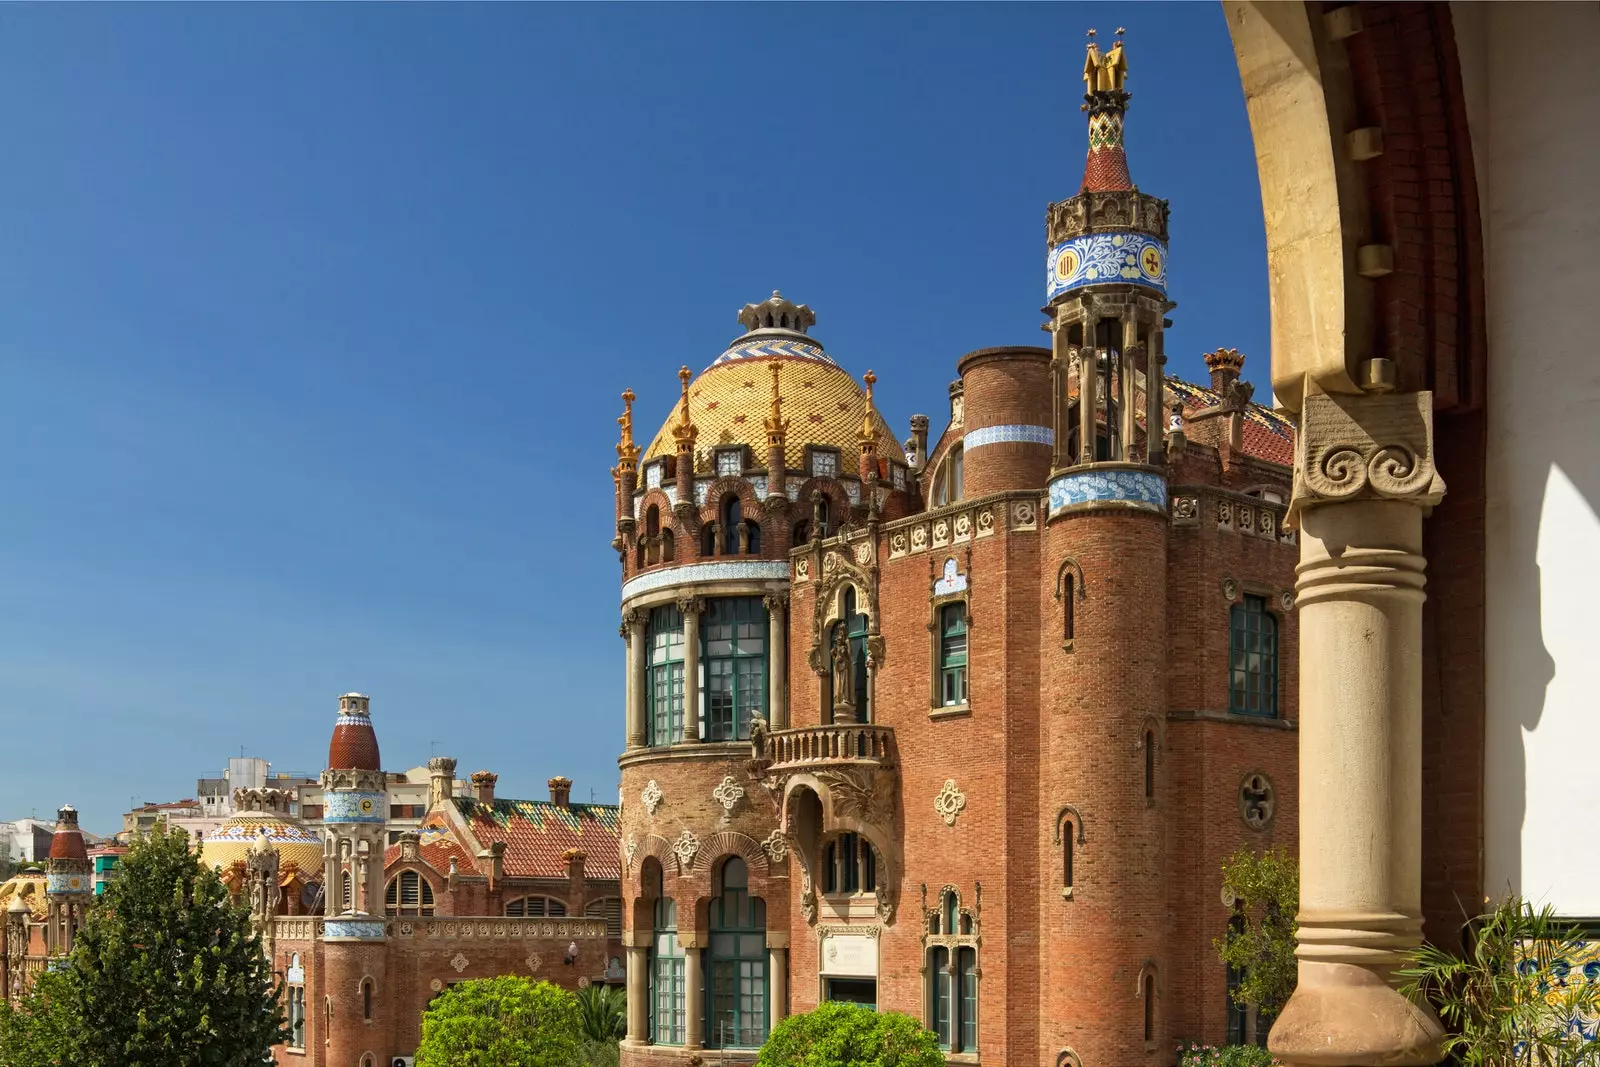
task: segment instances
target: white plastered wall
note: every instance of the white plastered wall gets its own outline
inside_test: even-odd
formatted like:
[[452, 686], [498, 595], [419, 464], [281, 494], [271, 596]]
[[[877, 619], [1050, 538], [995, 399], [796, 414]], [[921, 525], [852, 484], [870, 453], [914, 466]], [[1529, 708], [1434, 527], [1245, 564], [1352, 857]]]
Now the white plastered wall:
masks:
[[1486, 637], [1485, 896], [1515, 891], [1573, 917], [1600, 917], [1600, 850], [1591, 845], [1600, 803], [1594, 772], [1600, 755], [1600, 506], [1600, 136], [1600, 5], [1452, 3], [1482, 208], [1487, 282], [1488, 378]]

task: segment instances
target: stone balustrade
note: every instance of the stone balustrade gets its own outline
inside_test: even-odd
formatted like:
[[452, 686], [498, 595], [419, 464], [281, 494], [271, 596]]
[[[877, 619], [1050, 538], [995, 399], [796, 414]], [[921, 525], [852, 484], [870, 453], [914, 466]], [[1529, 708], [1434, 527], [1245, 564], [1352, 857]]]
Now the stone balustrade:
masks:
[[[573, 917], [534, 919], [496, 917], [412, 916], [388, 916], [381, 919], [385, 927], [385, 937], [406, 938], [479, 940], [533, 938], [568, 939], [606, 939], [605, 921], [599, 918]], [[323, 917], [279, 917], [274, 920], [274, 935], [277, 940], [308, 941], [321, 937], [326, 929]]]
[[894, 732], [891, 727], [866, 724], [833, 724], [771, 731], [765, 739], [764, 753], [771, 772], [782, 772], [844, 764], [885, 768], [893, 765]]

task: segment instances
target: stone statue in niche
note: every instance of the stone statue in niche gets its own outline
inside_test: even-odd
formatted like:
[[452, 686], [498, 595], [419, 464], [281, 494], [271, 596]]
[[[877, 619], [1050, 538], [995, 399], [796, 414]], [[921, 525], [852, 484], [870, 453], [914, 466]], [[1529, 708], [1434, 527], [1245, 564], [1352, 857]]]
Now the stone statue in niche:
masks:
[[831, 650], [832, 703], [833, 721], [837, 723], [855, 722], [855, 710], [853, 702], [855, 691], [855, 665], [848, 638], [842, 626], [835, 630]]
[[752, 752], [752, 760], [758, 762], [765, 762], [765, 744], [768, 731], [768, 723], [761, 715], [755, 715], [751, 720], [749, 736]]

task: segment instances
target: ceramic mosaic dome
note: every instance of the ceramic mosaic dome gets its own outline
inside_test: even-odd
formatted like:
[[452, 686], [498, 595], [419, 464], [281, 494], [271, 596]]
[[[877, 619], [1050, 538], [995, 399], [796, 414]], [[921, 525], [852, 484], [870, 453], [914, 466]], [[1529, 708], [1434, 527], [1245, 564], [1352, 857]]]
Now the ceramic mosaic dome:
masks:
[[33, 921], [42, 921], [47, 917], [48, 903], [46, 898], [47, 874], [42, 868], [30, 868], [19, 872], [9, 880], [0, 884], [0, 913], [14, 910], [26, 910]]
[[[696, 472], [710, 475], [712, 451], [719, 445], [745, 445], [755, 465], [765, 465], [767, 439], [764, 422], [770, 411], [771, 381], [769, 363], [779, 361], [783, 415], [789, 420], [785, 457], [787, 468], [802, 469], [806, 445], [820, 445], [840, 449], [844, 469], [853, 471], [867, 402], [864, 387], [806, 333], [817, 319], [807, 305], [796, 305], [775, 291], [770, 299], [744, 307], [738, 318], [747, 329], [688, 385], [689, 416], [697, 429]], [[680, 418], [677, 409], [667, 419], [641, 458], [641, 465], [676, 454], [673, 430]], [[904, 464], [905, 455], [888, 423], [874, 410], [880, 456]]]
[[235, 791], [235, 802], [240, 808], [216, 829], [201, 839], [201, 856], [205, 861], [220, 869], [225, 869], [238, 861], [246, 860], [250, 849], [262, 835], [278, 850], [280, 866], [294, 863], [307, 880], [320, 880], [323, 862], [323, 845], [319, 836], [299, 823], [288, 811], [288, 793], [274, 789], [240, 789]]

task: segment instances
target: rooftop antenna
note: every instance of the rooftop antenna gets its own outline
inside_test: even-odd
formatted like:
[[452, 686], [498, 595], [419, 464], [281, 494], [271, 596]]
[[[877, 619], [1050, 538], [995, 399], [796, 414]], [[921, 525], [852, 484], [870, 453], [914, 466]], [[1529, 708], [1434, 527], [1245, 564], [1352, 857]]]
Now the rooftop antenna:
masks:
[[435, 741], [430, 741], [430, 756], [436, 756], [438, 747], [441, 742]]

